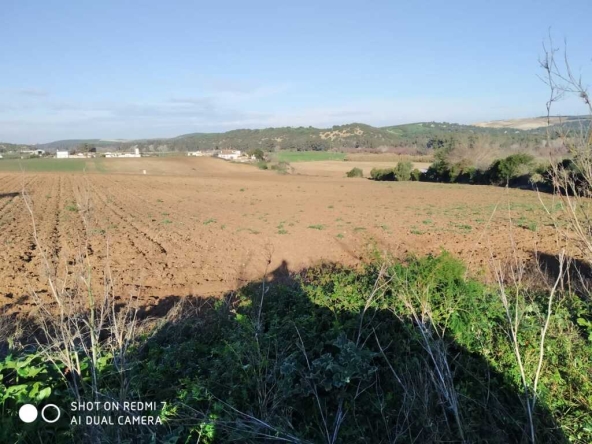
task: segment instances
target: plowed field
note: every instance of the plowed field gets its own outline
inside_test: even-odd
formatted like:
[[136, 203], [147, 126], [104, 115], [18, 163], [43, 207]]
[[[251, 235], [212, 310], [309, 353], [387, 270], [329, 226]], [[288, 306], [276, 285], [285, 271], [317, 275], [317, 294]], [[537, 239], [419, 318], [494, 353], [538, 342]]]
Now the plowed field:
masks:
[[[445, 249], [465, 259], [476, 272], [483, 267], [492, 253], [503, 257], [511, 255], [513, 242], [520, 256], [529, 257], [535, 250], [555, 252], [553, 229], [546, 224], [537, 195], [532, 192], [490, 187], [417, 183], [377, 182], [333, 176], [308, 175], [295, 164], [295, 174], [285, 175], [208, 158], [175, 158], [171, 159], [109, 159], [90, 164], [86, 172], [24, 173], [0, 172], [0, 305], [8, 312], [25, 313], [33, 308], [32, 291], [49, 299], [44, 255], [57, 273], [59, 283], [68, 287], [68, 272], [75, 258], [83, 251], [95, 283], [100, 283], [107, 269], [116, 283], [115, 291], [123, 298], [132, 294], [150, 306], [166, 296], [211, 295], [222, 293], [263, 275], [270, 259], [269, 269], [297, 270], [320, 261], [334, 261], [352, 265], [358, 263], [373, 248], [390, 251], [397, 255], [431, 253]], [[32, 220], [20, 193], [23, 187], [30, 196], [40, 248], [34, 240]], [[509, 230], [509, 217], [514, 227]]]

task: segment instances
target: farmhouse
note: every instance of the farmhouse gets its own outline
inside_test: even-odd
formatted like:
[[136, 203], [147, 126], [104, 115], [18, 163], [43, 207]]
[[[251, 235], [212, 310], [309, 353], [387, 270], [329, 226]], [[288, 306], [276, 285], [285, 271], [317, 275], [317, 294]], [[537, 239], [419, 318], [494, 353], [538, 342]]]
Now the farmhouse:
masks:
[[242, 155], [240, 150], [222, 150], [218, 155], [218, 157], [227, 160], [234, 160], [238, 159]]
[[198, 157], [205, 156], [212, 156], [214, 152], [210, 151], [206, 152], [198, 150], [199, 151], [191, 151], [187, 152], [187, 155], [190, 156], [194, 156]]
[[60, 159], [64, 159], [69, 158], [69, 152], [67, 151], [56, 151], [56, 158]]
[[37, 150], [22, 150], [21, 153], [22, 154], [38, 155], [41, 156], [45, 154], [45, 150], [39, 149], [35, 149]]
[[139, 148], [135, 148], [133, 153], [129, 152], [114, 152], [116, 153], [109, 152], [105, 153], [105, 157], [110, 158], [137, 158], [142, 157], [140, 153]]

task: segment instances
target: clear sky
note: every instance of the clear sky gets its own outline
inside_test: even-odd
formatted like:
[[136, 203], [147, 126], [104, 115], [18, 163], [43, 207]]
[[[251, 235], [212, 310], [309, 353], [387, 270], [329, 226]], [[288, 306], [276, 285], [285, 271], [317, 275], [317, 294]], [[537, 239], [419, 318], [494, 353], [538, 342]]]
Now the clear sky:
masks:
[[[76, 0], [0, 0], [0, 142], [40, 143], [65, 138], [127, 138], [169, 137], [187, 133], [276, 126], [326, 126], [355, 122], [382, 125], [434, 120], [464, 123], [545, 115], [546, 86], [538, 79], [538, 59], [549, 28], [559, 46], [566, 38], [572, 66], [592, 82], [592, 0], [508, 0], [304, 1]], [[585, 111], [576, 101], [565, 101], [555, 110], [569, 115]]]

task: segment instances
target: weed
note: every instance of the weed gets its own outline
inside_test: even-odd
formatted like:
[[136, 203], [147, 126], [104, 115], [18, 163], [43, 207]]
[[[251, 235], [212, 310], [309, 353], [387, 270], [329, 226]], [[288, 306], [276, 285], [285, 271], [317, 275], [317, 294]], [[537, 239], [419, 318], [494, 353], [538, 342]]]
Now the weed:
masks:
[[205, 225], [208, 225], [214, 223], [218, 222], [217, 221], [217, 220], [213, 218], [210, 218], [206, 220], [202, 223]]
[[314, 225], [309, 225], [308, 227], [309, 229], [324, 230], [325, 228], [325, 226], [321, 224], [318, 224]]

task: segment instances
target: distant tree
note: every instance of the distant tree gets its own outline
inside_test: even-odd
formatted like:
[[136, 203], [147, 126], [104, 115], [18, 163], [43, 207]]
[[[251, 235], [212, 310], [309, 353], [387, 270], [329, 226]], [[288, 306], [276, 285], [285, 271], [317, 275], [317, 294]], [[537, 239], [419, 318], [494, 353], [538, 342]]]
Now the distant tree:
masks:
[[265, 154], [263, 150], [259, 148], [255, 149], [252, 149], [246, 152], [250, 156], [254, 156], [256, 160], [260, 161], [264, 161], [265, 159]]
[[504, 182], [507, 186], [511, 179], [521, 174], [528, 172], [534, 160], [532, 155], [524, 153], [518, 153], [496, 161], [492, 164], [488, 171], [490, 179], [492, 183], [503, 184]]

